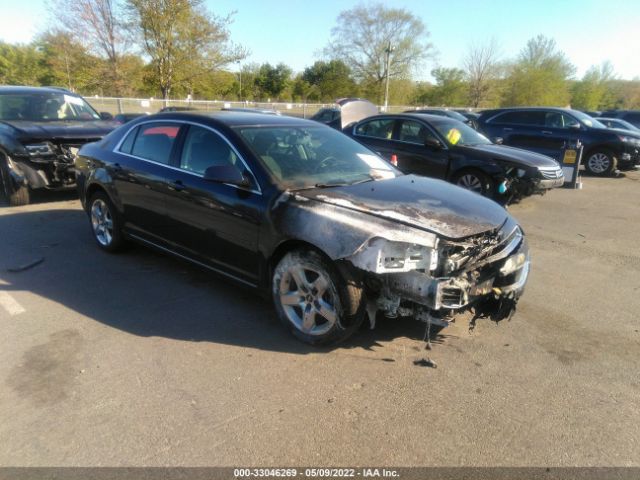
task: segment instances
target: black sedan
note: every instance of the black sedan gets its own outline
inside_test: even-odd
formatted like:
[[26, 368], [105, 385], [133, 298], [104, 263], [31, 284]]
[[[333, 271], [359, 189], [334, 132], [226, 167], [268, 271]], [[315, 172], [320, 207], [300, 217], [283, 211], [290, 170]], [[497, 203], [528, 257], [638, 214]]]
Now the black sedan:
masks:
[[345, 129], [345, 133], [387, 158], [403, 172], [445, 179], [458, 185], [502, 202], [515, 201], [532, 194], [541, 194], [552, 188], [562, 186], [564, 182], [564, 175], [558, 163], [550, 157], [520, 149], [495, 144], [467, 125], [446, 117], [423, 114], [396, 114], [369, 117]]
[[388, 316], [411, 315], [435, 328], [443, 328], [456, 313], [470, 309], [496, 320], [510, 316], [523, 289], [529, 272], [529, 254], [523, 232], [512, 217], [498, 204], [442, 181], [402, 174], [373, 152], [334, 129], [315, 122], [283, 116], [229, 112], [207, 114], [168, 113], [135, 120], [98, 142], [82, 147], [77, 162], [79, 195], [89, 217], [92, 233], [99, 248], [113, 253], [129, 239], [173, 254], [271, 296], [279, 319], [300, 339], [316, 345], [342, 340], [357, 329], [367, 314], [373, 327], [377, 312]]

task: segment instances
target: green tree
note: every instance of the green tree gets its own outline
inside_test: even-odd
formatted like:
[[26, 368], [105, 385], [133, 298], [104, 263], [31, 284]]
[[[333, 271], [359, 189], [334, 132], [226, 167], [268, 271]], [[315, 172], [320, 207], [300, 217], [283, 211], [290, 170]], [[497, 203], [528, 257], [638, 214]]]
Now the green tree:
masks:
[[575, 72], [575, 68], [569, 61], [563, 52], [559, 51], [554, 40], [540, 35], [528, 41], [516, 60], [511, 66], [507, 81], [507, 87], [502, 102], [504, 106], [544, 106], [557, 105], [564, 106], [569, 104], [570, 98], [569, 81]]
[[63, 31], [48, 31], [43, 33], [37, 38], [35, 43], [42, 55], [41, 64], [43, 68], [40, 80], [41, 84], [48, 85], [64, 86], [71, 90], [86, 93], [107, 94], [112, 93], [103, 91], [109, 82], [101, 75], [105, 68], [103, 60], [90, 54], [84, 45], [75, 40], [73, 36]]
[[465, 79], [465, 72], [457, 68], [441, 68], [432, 71], [431, 73], [435, 80], [435, 86], [430, 89], [425, 99], [428, 104], [436, 106], [463, 106], [466, 104], [468, 95], [468, 85]]
[[268, 63], [261, 65], [254, 80], [254, 83], [258, 90], [258, 96], [262, 99], [280, 99], [280, 97], [289, 85], [292, 70], [284, 64], [280, 62], [277, 66], [272, 66]]
[[582, 110], [596, 110], [612, 106], [613, 100], [612, 82], [615, 78], [613, 67], [610, 62], [605, 62], [599, 67], [593, 66], [586, 72], [581, 81], [575, 82], [572, 89], [571, 105], [574, 108]]
[[323, 102], [351, 96], [356, 96], [357, 92], [357, 85], [351, 76], [351, 70], [342, 60], [331, 60], [327, 62], [323, 61], [316, 61], [312, 66], [305, 69], [302, 75], [302, 80], [306, 82], [311, 86], [315, 87], [309, 98], [313, 100], [318, 100]]
[[39, 85], [44, 73], [44, 68], [42, 64], [42, 53], [34, 45], [14, 45], [4, 42], [0, 42], [0, 84], [11, 85]]
[[168, 99], [174, 87], [182, 83], [187, 89], [192, 90], [196, 78], [239, 59], [236, 50], [231, 43], [227, 28], [231, 20], [231, 15], [226, 17], [217, 17], [206, 10], [202, 0], [127, 0], [130, 28], [141, 43], [143, 51], [148, 55], [155, 70], [160, 91], [163, 98]]
[[122, 95], [128, 81], [127, 72], [123, 71], [123, 58], [126, 54], [130, 43], [123, 19], [124, 15], [122, 4], [116, 0], [53, 0], [51, 6], [51, 17], [57, 29], [68, 34], [72, 39], [86, 47], [88, 51], [104, 60], [100, 77], [105, 80], [102, 89], [112, 95]]
[[[366, 85], [374, 86], [377, 91], [378, 100], [383, 99], [384, 83], [388, 73], [390, 79], [410, 78], [413, 72], [419, 69], [431, 55], [434, 47], [428, 42], [429, 34], [422, 20], [405, 9], [397, 8], [388, 8], [379, 2], [368, 6], [360, 5], [340, 13], [335, 26], [331, 31], [331, 41], [324, 51], [328, 57], [341, 60], [351, 67], [355, 78]], [[389, 44], [393, 50], [388, 53]]]

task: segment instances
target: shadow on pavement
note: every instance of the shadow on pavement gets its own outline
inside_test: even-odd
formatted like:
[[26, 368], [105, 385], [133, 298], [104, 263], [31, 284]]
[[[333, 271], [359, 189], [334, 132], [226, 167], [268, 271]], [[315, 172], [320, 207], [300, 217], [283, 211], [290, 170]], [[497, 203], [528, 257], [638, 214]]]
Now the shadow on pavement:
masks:
[[[122, 254], [111, 255], [100, 251], [92, 238], [85, 213], [79, 208], [38, 211], [4, 211], [0, 218], [0, 271], [0, 289], [10, 292], [27, 291], [61, 305], [87, 318], [131, 334], [146, 337], [155, 336], [187, 341], [219, 343], [268, 350], [301, 354], [328, 351], [332, 348], [310, 347], [296, 340], [278, 320], [270, 303], [251, 290], [234, 284], [188, 263], [135, 245]], [[380, 319], [374, 330], [370, 330], [366, 321], [361, 330], [336, 348], [358, 348], [371, 349], [399, 337], [423, 340], [426, 325], [410, 318]], [[9, 269], [40, 259], [44, 259], [41, 263], [17, 273], [10, 273]], [[437, 343], [446, 337], [431, 338], [432, 343]]]

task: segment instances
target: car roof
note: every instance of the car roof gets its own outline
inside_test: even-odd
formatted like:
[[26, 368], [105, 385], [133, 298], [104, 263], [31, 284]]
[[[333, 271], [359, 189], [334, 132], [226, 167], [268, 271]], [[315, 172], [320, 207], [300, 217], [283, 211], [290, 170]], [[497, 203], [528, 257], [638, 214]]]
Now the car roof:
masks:
[[79, 95], [65, 88], [61, 87], [44, 87], [22, 86], [0, 86], [0, 94], [26, 94], [49, 93], [64, 93], [70, 95], [79, 96]]
[[286, 115], [267, 115], [263, 113], [259, 113], [228, 111], [203, 112], [195, 111], [193, 112], [162, 112], [146, 117], [146, 121], [150, 121], [156, 119], [171, 119], [187, 121], [200, 122], [204, 121], [208, 123], [221, 124], [229, 127], [248, 126], [284, 126], [317, 127], [322, 125], [317, 122]]
[[459, 121], [454, 118], [446, 116], [424, 113], [409, 113], [405, 112], [403, 113], [389, 114], [383, 113], [373, 116], [368, 117], [359, 121], [359, 123], [365, 120], [369, 120], [374, 119], [379, 117], [382, 118], [407, 119], [420, 119], [432, 123], [441, 123], [453, 121]]

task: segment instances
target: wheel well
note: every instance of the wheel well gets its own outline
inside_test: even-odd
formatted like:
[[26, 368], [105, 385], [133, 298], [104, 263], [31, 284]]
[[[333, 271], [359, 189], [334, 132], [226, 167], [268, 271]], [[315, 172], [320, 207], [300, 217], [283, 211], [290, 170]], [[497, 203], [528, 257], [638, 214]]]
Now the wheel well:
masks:
[[300, 240], [295, 240], [286, 240], [279, 245], [272, 254], [268, 261], [269, 269], [268, 273], [269, 277], [269, 282], [272, 275], [273, 270], [280, 260], [288, 253], [297, 249], [307, 249], [315, 251], [330, 261], [332, 260], [323, 251], [313, 244]]
[[462, 175], [467, 172], [472, 173], [478, 173], [482, 175], [482, 177], [487, 177], [491, 179], [491, 176], [489, 175], [481, 169], [477, 167], [468, 166], [457, 169], [450, 175], [450, 180], [452, 181], [457, 177]]
[[94, 183], [89, 186], [86, 191], [85, 196], [85, 202], [88, 208], [89, 201], [94, 194], [100, 191], [108, 195], [106, 191], [101, 185], [97, 184]]

